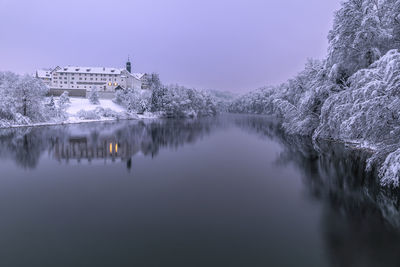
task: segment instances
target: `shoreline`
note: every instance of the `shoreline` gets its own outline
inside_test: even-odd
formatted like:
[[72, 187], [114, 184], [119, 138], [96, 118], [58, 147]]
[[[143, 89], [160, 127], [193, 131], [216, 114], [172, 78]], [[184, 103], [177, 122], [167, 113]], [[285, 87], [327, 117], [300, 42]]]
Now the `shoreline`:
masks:
[[[113, 122], [124, 121], [135, 120], [139, 121], [148, 119], [149, 120], [160, 119], [160, 116], [143, 116], [136, 114], [137, 118], [106, 118], [91, 120], [64, 121], [60, 122], [52, 122], [36, 123], [28, 125], [13, 125], [5, 127], [0, 126], [0, 130], [20, 128], [27, 128], [40, 127], [53, 126], [75, 124], [93, 123], [102, 122]], [[366, 145], [362, 142], [354, 141], [355, 140], [350, 141], [335, 139], [315, 139], [307, 135], [306, 138], [310, 138], [315, 145], [318, 146], [318, 141], [325, 141], [342, 144], [352, 149], [362, 150], [367, 152], [374, 153], [378, 152], [379, 150], [376, 145]], [[249, 116], [258, 116], [271, 119], [275, 119], [278, 124], [279, 124], [280, 119], [272, 115], [260, 114], [252, 114], [230, 113], [225, 113], [228, 114]], [[292, 135], [295, 136], [296, 134]]]
[[38, 127], [57, 126], [61, 125], [80, 124], [88, 123], [109, 122], [113, 122], [124, 121], [135, 120], [139, 121], [144, 120], [154, 120], [159, 119], [161, 118], [157, 116], [151, 117], [146, 117], [142, 116], [144, 117], [130, 118], [109, 118], [111, 119], [106, 118], [95, 120], [84, 120], [56, 122], [52, 122], [36, 123], [28, 125], [13, 125], [5, 127], [0, 127], [0, 130], [14, 129], [19, 128], [31, 128]]

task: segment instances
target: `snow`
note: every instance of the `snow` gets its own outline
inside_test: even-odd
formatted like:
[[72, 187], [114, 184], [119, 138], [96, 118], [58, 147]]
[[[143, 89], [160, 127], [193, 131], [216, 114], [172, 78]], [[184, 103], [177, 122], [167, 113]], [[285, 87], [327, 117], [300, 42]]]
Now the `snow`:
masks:
[[51, 70], [38, 69], [36, 73], [38, 78], [44, 78], [48, 79], [51, 78]]
[[320, 139], [332, 140], [373, 150], [373, 155], [368, 161], [367, 169], [379, 169], [379, 178], [382, 185], [388, 187], [400, 187], [400, 181], [400, 56], [400, 24], [397, 19], [400, 11], [400, 0], [385, 0], [379, 1], [367, 0], [363, 1], [348, 0], [341, 2], [341, 7], [335, 14], [333, 27], [328, 36], [329, 44], [327, 57], [320, 61], [310, 60], [299, 74], [282, 85], [260, 89], [234, 100], [229, 107], [229, 111], [237, 113], [251, 113], [275, 115], [281, 119], [283, 130], [288, 134], [310, 136], [316, 141]]
[[73, 66], [69, 66], [67, 67], [63, 67], [56, 71], [58, 73], [81, 73], [104, 74], [115, 74], [120, 75], [121, 73], [124, 69], [113, 68], [105, 67], [87, 67]]
[[105, 99], [101, 99], [100, 101], [100, 105], [94, 105], [90, 103], [89, 99], [83, 98], [74, 98], [70, 97], [71, 104], [69, 106], [66, 110], [67, 114], [71, 117], [76, 116], [76, 115], [80, 110], [89, 111], [93, 111], [100, 106], [103, 108], [108, 108], [116, 112], [125, 112], [125, 109], [121, 106], [116, 104], [111, 100]]
[[132, 76], [138, 80], [141, 80], [145, 74], [141, 73], [132, 73], [131, 76]]
[[380, 170], [379, 175], [381, 179], [381, 184], [384, 186], [390, 186], [399, 187], [400, 167], [400, 149], [398, 149], [388, 155]]
[[[147, 112], [140, 114], [129, 114], [125, 108], [115, 103], [111, 100], [107, 99], [100, 99], [100, 104], [98, 105], [91, 104], [89, 99], [81, 98], [76, 98], [70, 97], [70, 103], [66, 109], [66, 111], [68, 118], [64, 123], [80, 123], [84, 122], [105, 121], [109, 121], [123, 119], [154, 119], [159, 118], [158, 114]], [[86, 114], [92, 115], [96, 115], [97, 118], [93, 119], [88, 119], [82, 118], [82, 114]], [[104, 116], [105, 113], [112, 114], [108, 116]]]
[[[15, 123], [0, 120], [0, 128], [12, 128], [40, 126], [47, 126], [63, 124], [73, 124], [90, 122], [113, 121], [123, 119], [131, 120], [156, 119], [160, 117], [158, 113], [145, 112], [142, 114], [129, 114], [124, 107], [121, 106], [108, 99], [100, 99], [100, 105], [95, 105], [91, 104], [89, 99], [69, 97], [70, 103], [66, 104], [65, 112], [66, 116], [63, 120], [56, 120], [56, 119], [43, 122], [34, 123], [26, 120], [27, 118], [17, 113]], [[94, 116], [90, 119], [82, 117], [82, 113], [88, 116]], [[59, 98], [54, 98], [58, 104]]]

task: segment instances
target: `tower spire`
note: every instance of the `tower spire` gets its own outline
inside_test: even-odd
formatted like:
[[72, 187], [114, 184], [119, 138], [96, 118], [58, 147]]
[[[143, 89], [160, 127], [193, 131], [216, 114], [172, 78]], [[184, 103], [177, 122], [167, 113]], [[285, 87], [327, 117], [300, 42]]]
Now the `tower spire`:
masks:
[[126, 69], [130, 74], [131, 72], [131, 66], [130, 57], [128, 54], [128, 61], [126, 63]]

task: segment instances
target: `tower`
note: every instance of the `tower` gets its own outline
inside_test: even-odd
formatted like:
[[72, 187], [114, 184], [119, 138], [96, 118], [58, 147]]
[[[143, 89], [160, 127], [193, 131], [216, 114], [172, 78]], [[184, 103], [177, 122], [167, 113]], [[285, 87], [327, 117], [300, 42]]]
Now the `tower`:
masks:
[[131, 72], [131, 63], [128, 55], [128, 61], [126, 63], [126, 69], [130, 74]]

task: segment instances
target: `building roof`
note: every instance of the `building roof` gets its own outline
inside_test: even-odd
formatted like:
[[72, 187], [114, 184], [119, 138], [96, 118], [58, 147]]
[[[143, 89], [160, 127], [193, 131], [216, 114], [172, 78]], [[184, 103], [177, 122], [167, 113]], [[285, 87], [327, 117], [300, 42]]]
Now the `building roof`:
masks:
[[126, 70], [125, 69], [101, 67], [86, 67], [76, 66], [58, 67], [57, 65], [57, 67], [51, 70], [37, 70], [37, 77], [42, 78], [51, 78], [51, 74], [54, 73], [76, 73], [84, 74], [88, 73], [91, 74], [112, 74], [121, 75], [122, 78], [127, 78], [127, 76], [130, 76], [138, 80], [142, 80], [142, 78], [147, 74], [143, 73], [130, 73]]
[[36, 72], [37, 77], [40, 78], [47, 78], [47, 79], [51, 78], [51, 70], [47, 70], [42, 69], [38, 70]]
[[55, 72], [60, 73], [79, 73], [104, 74], [115, 74], [120, 75], [121, 73], [124, 69], [113, 68], [99, 67], [85, 67], [73, 66], [69, 66], [67, 67], [63, 67], [55, 71]]
[[141, 80], [145, 74], [143, 73], [132, 73], [131, 75], [135, 78], [139, 80]]

